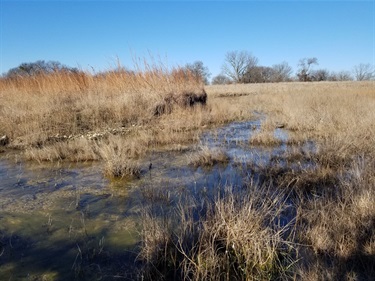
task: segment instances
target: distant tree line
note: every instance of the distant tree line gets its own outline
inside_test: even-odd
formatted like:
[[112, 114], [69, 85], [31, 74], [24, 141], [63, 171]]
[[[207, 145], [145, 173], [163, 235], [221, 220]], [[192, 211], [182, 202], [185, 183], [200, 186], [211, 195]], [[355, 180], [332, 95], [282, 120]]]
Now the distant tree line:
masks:
[[48, 74], [65, 71], [66, 72], [77, 73], [80, 71], [76, 68], [69, 67], [64, 65], [57, 61], [51, 61], [37, 60], [39, 61], [28, 63], [22, 63], [16, 67], [11, 69], [5, 74], [2, 76], [9, 78], [20, 77], [24, 77], [37, 75], [44, 74]]
[[293, 70], [291, 66], [285, 61], [279, 64], [272, 65], [271, 67], [267, 66], [258, 65], [258, 58], [254, 56], [248, 51], [232, 51], [226, 53], [225, 59], [222, 68], [222, 73], [212, 78], [212, 84], [248, 83], [268, 83], [277, 82], [300, 81], [304, 82], [317, 81], [345, 81], [358, 80], [356, 81], [373, 80], [375, 77], [375, 68], [370, 64], [360, 64], [355, 66], [352, 72], [347, 71], [331, 72], [326, 69], [314, 69], [314, 66], [318, 65], [318, 59], [315, 57], [301, 59], [298, 64], [298, 68], [295, 77], [292, 76]]
[[[298, 64], [298, 68], [294, 77], [292, 76], [293, 70], [291, 66], [285, 61], [271, 66], [263, 66], [258, 64], [259, 59], [247, 51], [231, 51], [226, 53], [221, 73], [212, 78], [211, 84], [251, 83], [267, 83], [297, 81], [307, 82], [314, 81], [349, 81], [353, 80], [362, 81], [375, 79], [375, 70], [373, 65], [361, 63], [355, 66], [352, 71], [331, 72], [326, 69], [314, 69], [318, 64], [318, 59], [315, 57], [301, 59]], [[79, 69], [64, 65], [57, 61], [49, 61], [40, 60], [30, 63], [23, 63], [16, 67], [11, 69], [6, 73], [2, 75], [4, 78], [24, 77], [42, 74], [49, 74], [59, 72], [80, 73]], [[188, 63], [179, 69], [184, 75], [193, 77], [205, 84], [209, 84], [211, 74], [202, 61], [198, 60], [192, 63]], [[101, 75], [101, 72], [96, 75]]]
[[[18, 66], [11, 69], [7, 72], [2, 75], [2, 77], [6, 78], [25, 77], [38, 75], [43, 74], [50, 74], [60, 72], [78, 73], [81, 72], [78, 68], [75, 68], [64, 65], [57, 61], [51, 61], [37, 60], [39, 61], [28, 63], [22, 63]], [[203, 65], [203, 61], [196, 61], [193, 63], [189, 63], [179, 69], [187, 76], [192, 76], [205, 84], [209, 84], [210, 73], [207, 67]], [[135, 72], [123, 67], [119, 67], [115, 69], [103, 72], [96, 73], [95, 76], [100, 76], [115, 72], [122, 72], [133, 73]]]

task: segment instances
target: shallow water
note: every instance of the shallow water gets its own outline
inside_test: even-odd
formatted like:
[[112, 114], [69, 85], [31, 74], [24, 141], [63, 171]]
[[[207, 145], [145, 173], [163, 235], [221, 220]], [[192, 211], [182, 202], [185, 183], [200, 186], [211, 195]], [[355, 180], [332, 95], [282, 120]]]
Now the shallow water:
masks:
[[[225, 127], [203, 133], [199, 146], [218, 147], [225, 150], [231, 159], [227, 165], [219, 165], [209, 168], [195, 168], [187, 165], [190, 152], [154, 152], [143, 165], [145, 171], [140, 179], [111, 181], [102, 175], [100, 163], [72, 164], [53, 164], [17, 163], [4, 156], [0, 157], [0, 276], [6, 280], [88, 280], [122, 278], [134, 279], [137, 265], [135, 261], [139, 239], [141, 211], [156, 205], [167, 207], [179, 201], [182, 194], [188, 193], [198, 197], [202, 195], [213, 196], [223, 187], [229, 185], [241, 187], [245, 178], [252, 176], [246, 166], [249, 162], [265, 165], [269, 164], [273, 156], [280, 155], [288, 149], [286, 143], [288, 133], [278, 128], [274, 136], [284, 143], [277, 147], [249, 147], [248, 142], [251, 135], [259, 129], [261, 121], [233, 122]], [[148, 166], [151, 161], [152, 169], [148, 171]]]
[[[108, 269], [112, 273], [119, 269], [113, 268], [117, 260], [127, 259], [130, 255], [125, 251], [132, 251], [138, 240], [137, 226], [139, 206], [132, 196], [132, 186], [123, 182], [123, 188], [119, 189], [103, 177], [99, 165], [83, 165], [67, 166], [24, 164], [15, 164], [8, 160], [0, 159], [1, 186], [0, 193], [0, 257], [0, 276], [6, 280], [26, 280], [43, 277], [60, 280], [68, 280], [80, 276], [82, 280], [92, 280], [93, 276], [89, 264], [94, 263], [102, 264], [105, 260], [112, 260]], [[106, 272], [104, 267], [101, 274]], [[125, 265], [121, 264], [119, 270]]]

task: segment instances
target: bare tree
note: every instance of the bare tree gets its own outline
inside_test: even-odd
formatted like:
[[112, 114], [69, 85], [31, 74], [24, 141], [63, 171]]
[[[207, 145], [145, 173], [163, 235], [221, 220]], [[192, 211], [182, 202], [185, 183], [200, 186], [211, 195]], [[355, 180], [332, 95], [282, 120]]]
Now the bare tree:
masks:
[[261, 66], [255, 66], [250, 68], [249, 68], [247, 72], [244, 75], [242, 82], [245, 83], [263, 83], [272, 82], [272, 79], [274, 75], [273, 69], [271, 67]]
[[214, 77], [213, 78], [211, 82], [214, 85], [219, 85], [230, 84], [232, 82], [231, 79], [230, 79], [226, 76], [222, 74], [220, 74]]
[[320, 69], [312, 71], [311, 72], [311, 81], [327, 81], [329, 80], [330, 74], [328, 70], [324, 69]]
[[246, 51], [231, 51], [226, 54], [225, 61], [222, 67], [223, 74], [224, 74], [237, 83], [242, 83], [244, 76], [249, 69], [254, 67], [258, 64], [258, 59], [250, 53]]
[[318, 62], [318, 59], [315, 57], [311, 58], [305, 58], [300, 60], [298, 65], [299, 67], [299, 69], [297, 75], [299, 81], [307, 82], [305, 81], [312, 81], [311, 71], [312, 65], [316, 64], [317, 66]]
[[353, 79], [353, 78], [349, 71], [341, 71], [336, 74], [336, 77], [339, 82], [340, 81], [352, 81]]
[[289, 81], [291, 80], [292, 68], [286, 61], [281, 62], [283, 63], [273, 65], [272, 67], [273, 71], [273, 76], [272, 81], [275, 82], [282, 82]]
[[328, 75], [328, 80], [331, 81], [352, 81], [353, 79], [353, 78], [350, 72], [346, 71], [340, 71], [338, 72], [331, 72], [329, 76]]
[[197, 79], [202, 81], [207, 85], [209, 82], [209, 78], [211, 75], [211, 74], [206, 66], [204, 66], [202, 61], [195, 61], [194, 63], [190, 64], [186, 64], [186, 69]]
[[353, 72], [356, 79], [358, 81], [370, 80], [374, 78], [375, 77], [375, 73], [374, 68], [371, 64], [366, 64], [362, 63], [358, 65], [357, 65], [353, 68]]

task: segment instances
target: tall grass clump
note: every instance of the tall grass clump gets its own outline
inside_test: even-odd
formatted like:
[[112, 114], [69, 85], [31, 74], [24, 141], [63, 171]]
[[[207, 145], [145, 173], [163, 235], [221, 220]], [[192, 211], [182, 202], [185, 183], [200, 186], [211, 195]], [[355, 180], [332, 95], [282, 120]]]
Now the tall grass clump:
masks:
[[292, 232], [291, 222], [283, 226], [279, 222], [283, 213], [288, 207], [283, 199], [283, 195], [279, 193], [273, 193], [264, 186], [264, 190], [251, 186], [252, 193], [247, 195], [232, 192], [232, 188], [228, 188], [223, 196], [212, 201], [207, 200], [202, 209], [200, 199], [182, 203], [170, 214], [160, 216], [149, 212], [144, 214], [141, 252], [139, 258], [144, 264], [142, 276], [147, 279], [174, 280], [277, 280], [288, 279], [295, 259], [294, 246], [288, 240]]
[[108, 140], [104, 140], [102, 144], [98, 145], [98, 152], [101, 158], [104, 162], [104, 173], [107, 177], [114, 178], [135, 177], [139, 177], [141, 173], [141, 168], [138, 162], [138, 151], [134, 151], [134, 148], [122, 138], [114, 136], [111, 136]]

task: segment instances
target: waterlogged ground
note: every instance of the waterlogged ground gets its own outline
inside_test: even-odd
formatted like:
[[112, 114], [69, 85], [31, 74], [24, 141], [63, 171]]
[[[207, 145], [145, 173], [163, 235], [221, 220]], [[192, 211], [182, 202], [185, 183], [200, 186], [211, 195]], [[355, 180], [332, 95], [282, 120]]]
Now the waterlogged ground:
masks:
[[[272, 147], [250, 146], [248, 141], [251, 135], [259, 130], [261, 120], [253, 121], [232, 123], [222, 128], [204, 133], [198, 147], [221, 148], [228, 154], [230, 161], [226, 165], [220, 164], [213, 167], [194, 167], [188, 164], [194, 149], [183, 152], [154, 152], [143, 164], [143, 173], [140, 179], [127, 179], [111, 181], [103, 176], [100, 163], [72, 164], [42, 164], [18, 162], [8, 155], [0, 155], [0, 275], [3, 280], [123, 280], [131, 280], [137, 278], [137, 252], [139, 248], [140, 222], [143, 209], [160, 207], [167, 208], [179, 202], [184, 194], [192, 194], [198, 198], [202, 196], [214, 196], [226, 185], [241, 187], [248, 178], [256, 179], [257, 175], [248, 169], [249, 165], [266, 166], [276, 156], [281, 155], [290, 148], [286, 143], [288, 136], [283, 129], [275, 129], [274, 136], [281, 141], [281, 145]], [[152, 170], [148, 169], [152, 162]]]

